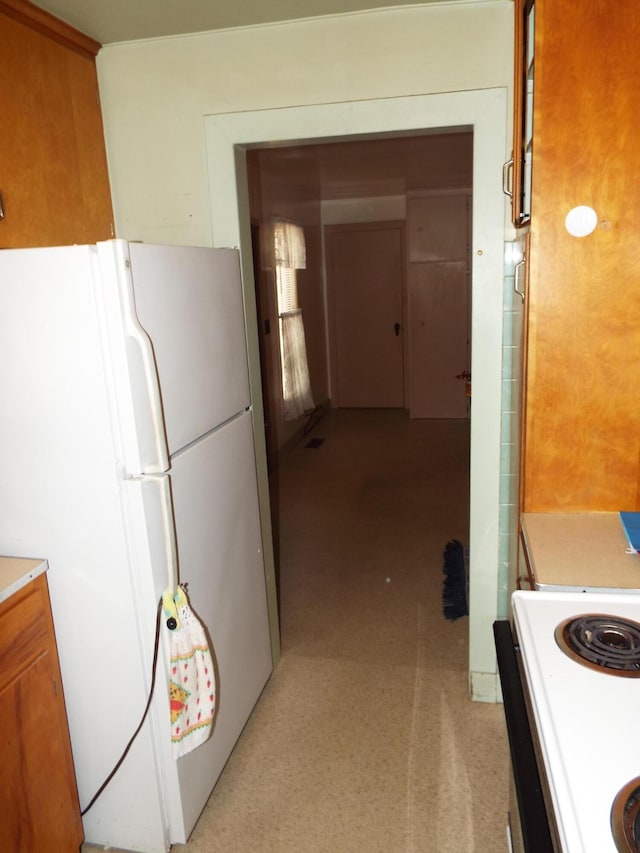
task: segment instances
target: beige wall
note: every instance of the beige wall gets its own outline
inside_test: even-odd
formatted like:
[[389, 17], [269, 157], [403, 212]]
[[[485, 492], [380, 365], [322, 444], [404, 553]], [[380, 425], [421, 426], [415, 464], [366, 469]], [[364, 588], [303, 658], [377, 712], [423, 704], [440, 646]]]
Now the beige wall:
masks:
[[202, 245], [212, 245], [203, 117], [210, 114], [498, 87], [512, 87], [512, 0], [447, 4], [378, 11], [283, 24], [105, 46], [97, 57], [117, 235], [129, 239]]

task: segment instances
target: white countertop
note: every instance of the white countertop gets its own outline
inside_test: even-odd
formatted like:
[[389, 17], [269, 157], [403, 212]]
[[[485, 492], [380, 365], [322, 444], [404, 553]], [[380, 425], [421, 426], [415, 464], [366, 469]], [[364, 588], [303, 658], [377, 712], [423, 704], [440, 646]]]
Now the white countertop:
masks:
[[522, 529], [526, 547], [534, 577], [536, 590], [584, 590], [613, 591], [623, 589], [640, 593], [640, 554], [627, 554], [626, 549], [628, 544], [617, 512], [589, 512], [585, 513], [525, 513], [522, 517]]
[[32, 580], [47, 570], [48, 566], [47, 561], [42, 559], [17, 558], [0, 556], [0, 602], [4, 601]]

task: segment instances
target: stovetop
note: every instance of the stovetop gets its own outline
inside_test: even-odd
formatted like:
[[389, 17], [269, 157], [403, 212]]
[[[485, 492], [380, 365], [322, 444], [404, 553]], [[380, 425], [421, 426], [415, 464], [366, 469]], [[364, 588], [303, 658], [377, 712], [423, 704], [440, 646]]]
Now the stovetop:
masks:
[[523, 591], [514, 593], [512, 600], [515, 626], [560, 839], [565, 853], [618, 853], [611, 827], [611, 810], [618, 791], [640, 776], [640, 749], [636, 738], [640, 710], [640, 679], [584, 665], [561, 649], [555, 630], [570, 618], [585, 615], [612, 616], [640, 624], [640, 597], [622, 594]]

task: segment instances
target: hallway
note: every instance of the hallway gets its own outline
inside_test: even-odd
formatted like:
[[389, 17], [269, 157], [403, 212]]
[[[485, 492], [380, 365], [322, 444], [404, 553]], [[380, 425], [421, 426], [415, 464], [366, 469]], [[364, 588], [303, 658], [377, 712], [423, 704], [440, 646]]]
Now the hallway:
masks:
[[[333, 410], [282, 460], [276, 489], [279, 528], [282, 659], [267, 686], [188, 844], [173, 846], [174, 853], [452, 853], [492, 853], [506, 849], [508, 753], [502, 706], [473, 703], [468, 698], [468, 617], [449, 622], [442, 615], [442, 550], [451, 537], [468, 544], [469, 421], [411, 420], [403, 410]], [[310, 438], [324, 440], [317, 449], [304, 446]]]

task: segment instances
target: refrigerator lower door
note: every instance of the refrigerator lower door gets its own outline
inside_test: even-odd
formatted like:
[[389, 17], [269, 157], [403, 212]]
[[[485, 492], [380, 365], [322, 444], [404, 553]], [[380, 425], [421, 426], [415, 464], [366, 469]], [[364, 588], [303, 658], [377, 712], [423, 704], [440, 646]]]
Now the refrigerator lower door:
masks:
[[181, 583], [187, 583], [192, 609], [208, 630], [218, 674], [218, 709], [212, 734], [208, 741], [173, 764], [178, 779], [179, 799], [169, 803], [172, 843], [185, 842], [193, 828], [271, 672], [272, 667], [261, 539], [251, 418], [250, 412], [243, 412], [172, 459], [171, 475]]

